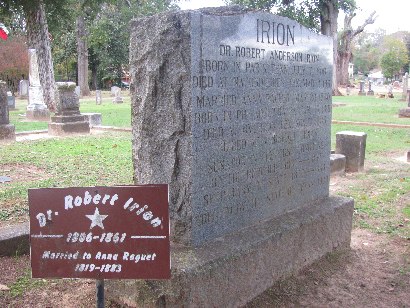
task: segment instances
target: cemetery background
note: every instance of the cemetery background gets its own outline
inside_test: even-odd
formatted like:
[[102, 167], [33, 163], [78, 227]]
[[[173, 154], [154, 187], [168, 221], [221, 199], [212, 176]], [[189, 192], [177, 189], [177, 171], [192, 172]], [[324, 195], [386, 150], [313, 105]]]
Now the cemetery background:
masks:
[[[406, 226], [406, 220], [404, 220], [404, 223], [399, 222], [397, 229], [399, 230], [394, 230], [394, 232], [399, 231], [399, 234], [403, 229], [400, 228], [403, 227], [407, 227]], [[404, 190], [406, 190], [407, 186], [406, 188], [407, 181], [406, 183], [406, 177], [402, 177], [401, 179], [400, 177], [400, 182], [403, 183]], [[74, 166], [73, 170], [77, 169], [80, 164], [78, 162], [74, 162]], [[65, 144], [62, 144], [59, 149], [61, 150], [65, 150]], [[340, 193], [345, 193], [349, 195], [353, 194], [354, 193], [341, 191]], [[110, 179], [109, 178], [105, 173], [103, 179], [106, 180]], [[393, 132], [393, 130], [387, 130], [386, 133], [389, 134], [389, 133], [392, 134]], [[43, 148], [46, 148], [48, 144], [46, 143], [44, 143], [42, 144]], [[34, 151], [34, 153], [29, 153], [32, 154], [38, 154], [42, 151]], [[404, 135], [404, 138], [406, 138], [407, 133], [405, 130], [404, 133], [402, 136]], [[370, 214], [376, 214], [371, 211], [370, 211], [367, 213], [371, 216]], [[392, 139], [388, 137], [387, 136], [386, 140], [390, 141]], [[391, 142], [387, 147], [392, 146], [393, 149], [393, 145]], [[32, 158], [33, 165], [36, 160], [34, 157], [34, 159]], [[389, 198], [392, 196], [388, 196], [387, 195], [386, 200], [390, 200]], [[118, 146], [114, 144], [112, 148], [116, 148]], [[369, 209], [365, 209], [368, 210], [372, 210], [372, 208], [373, 207], [369, 206]], [[403, 212], [406, 213], [406, 207], [404, 207]], [[349, 125], [348, 129], [352, 129], [354, 127], [350, 126]], [[57, 162], [54, 166], [58, 168], [58, 164]], [[68, 167], [66, 171], [70, 171], [72, 170]], [[361, 127], [359, 127], [358, 131], [362, 131], [364, 130], [359, 128]], [[85, 178], [82, 178], [86, 181], [88, 180], [86, 176]], [[401, 193], [401, 188], [400, 186], [399, 193], [400, 195]], [[370, 222], [369, 224], [370, 225], [366, 227], [372, 226], [372, 224]], [[40, 159], [44, 157], [35, 157]], [[368, 197], [368, 194], [366, 194], [365, 197]], [[373, 132], [379, 132], [375, 130], [374, 130]], [[98, 173], [95, 173], [97, 176], [98, 178]], [[22, 159], [24, 160], [28, 159], [26, 158]], [[377, 150], [373, 150], [376, 152], [377, 152]], [[386, 226], [381, 226], [383, 227], [382, 229]], [[397, 132], [395, 129], [394, 132]], [[334, 135], [334, 132], [331, 134]], [[72, 148], [73, 148], [73, 146], [69, 147]], [[390, 189], [390, 185], [388, 188]], [[343, 116], [340, 117], [343, 118]], [[31, 152], [33, 152], [32, 151], [28, 151]], [[378, 167], [377, 164], [376, 167]], [[404, 228], [404, 229], [405, 231], [406, 229]], [[43, 155], [38, 155], [41, 156]], [[399, 298], [400, 300], [400, 295]], [[343, 104], [342, 102], [341, 104]], [[342, 105], [341, 107], [343, 107]], [[336, 125], [335, 127], [337, 127]], [[398, 135], [400, 136], [400, 134]], [[31, 148], [29, 149], [31, 150]], [[354, 184], [353, 186], [355, 186]], [[369, 205], [371, 205], [370, 203]], [[368, 218], [367, 216], [366, 218]], [[394, 218], [396, 218], [395, 216]], [[369, 244], [368, 242], [367, 244]], [[394, 141], [394, 138], [393, 139]], [[381, 147], [380, 148], [381, 150]], [[60, 158], [61, 160], [61, 157]], [[94, 182], [95, 184], [95, 181]], [[365, 204], [366, 206], [366, 203]], [[366, 222], [367, 224], [367, 221]]]
[[[410, 252], [410, 166], [404, 162], [403, 154], [409, 147], [410, 128], [392, 128], [338, 124], [332, 124], [332, 149], [336, 132], [344, 130], [362, 131], [368, 133], [365, 168], [365, 172], [331, 178], [330, 190], [332, 194], [354, 197], [355, 201], [354, 228], [352, 236], [352, 252], [345, 254], [331, 255], [309, 267], [300, 274], [276, 285], [249, 304], [249, 307], [287, 306], [292, 304], [314, 306], [335, 303], [342, 305], [375, 305], [383, 301], [396, 306], [409, 301], [410, 263], [408, 256]], [[0, 169], [2, 174], [10, 175], [12, 182], [0, 183], [0, 227], [27, 220], [27, 187], [36, 187], [106, 185], [128, 184], [132, 182], [131, 150], [131, 134], [126, 132], [102, 132], [86, 136], [33, 140], [2, 145]], [[19, 257], [3, 257], [0, 261], [0, 284], [10, 287], [10, 291], [0, 291], [0, 305], [5, 306], [38, 306], [64, 304], [68, 307], [94, 305], [94, 281], [30, 280], [29, 260], [27, 256]], [[397, 110], [407, 104], [396, 99], [378, 99], [374, 97], [351, 96], [334, 97], [333, 120], [346, 121], [366, 120], [370, 122], [381, 122], [408, 125], [408, 120], [397, 118]], [[103, 112], [103, 125], [129, 127], [130, 122], [118, 115], [130, 113], [129, 97], [125, 95], [123, 104], [112, 104], [110, 95], [107, 91], [103, 96], [103, 105], [96, 105], [94, 97], [87, 97], [81, 100], [81, 112]], [[32, 129], [40, 122], [25, 122], [18, 116], [20, 108], [24, 111], [26, 101], [17, 100], [11, 123], [15, 124], [17, 132]], [[110, 303], [109, 307], [116, 307], [114, 303]]]

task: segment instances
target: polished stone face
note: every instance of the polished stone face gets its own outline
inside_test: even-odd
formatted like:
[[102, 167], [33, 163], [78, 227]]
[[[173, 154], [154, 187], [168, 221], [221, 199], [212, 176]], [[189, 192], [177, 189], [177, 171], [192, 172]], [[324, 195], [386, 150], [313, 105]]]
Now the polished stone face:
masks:
[[329, 177], [332, 69], [332, 44], [330, 38], [318, 35], [285, 18], [266, 13], [253, 13], [222, 16], [192, 12], [191, 25], [192, 147], [192, 240], [197, 244], [307, 205], [328, 196]]

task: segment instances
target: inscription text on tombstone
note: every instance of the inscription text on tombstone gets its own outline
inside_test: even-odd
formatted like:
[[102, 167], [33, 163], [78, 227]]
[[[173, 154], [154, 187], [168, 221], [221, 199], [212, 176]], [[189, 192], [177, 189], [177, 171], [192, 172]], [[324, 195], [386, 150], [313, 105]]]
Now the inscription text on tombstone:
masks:
[[210, 239], [303, 206], [318, 199], [328, 197], [330, 139], [332, 58], [330, 39], [312, 33], [289, 19], [268, 14], [260, 13], [226, 17], [192, 14], [192, 113], [193, 167], [192, 171], [193, 241], [199, 243], [205, 239]]

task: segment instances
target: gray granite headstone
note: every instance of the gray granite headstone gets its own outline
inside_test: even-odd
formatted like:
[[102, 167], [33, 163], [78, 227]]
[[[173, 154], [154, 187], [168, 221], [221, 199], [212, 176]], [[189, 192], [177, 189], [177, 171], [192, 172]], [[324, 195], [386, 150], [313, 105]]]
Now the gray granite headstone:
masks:
[[233, 6], [189, 11], [168, 12], [135, 20], [131, 24], [130, 60], [132, 111], [134, 183], [138, 184], [168, 183], [171, 225], [172, 277], [167, 281], [114, 280], [108, 281], [107, 298], [135, 307], [241, 307], [268, 288], [277, 280], [297, 271], [328, 253], [349, 248], [354, 203], [350, 199], [329, 196], [331, 103], [333, 51], [332, 38], [319, 35], [286, 18]]
[[56, 115], [51, 117], [51, 121], [48, 125], [49, 134], [54, 135], [61, 135], [79, 133], [89, 133], [90, 131], [88, 117], [80, 114], [79, 105], [79, 98], [75, 92], [76, 83], [72, 82], [56, 82], [56, 86], [58, 91], [58, 98], [56, 106]]
[[365, 84], [365, 82], [364, 81], [360, 81], [360, 88], [358, 94], [359, 95], [366, 95], [365, 88], [364, 90]]
[[96, 103], [97, 105], [101, 105], [102, 103], [102, 95], [101, 90], [96, 90]]
[[27, 119], [32, 120], [49, 120], [49, 111], [47, 107], [44, 102], [43, 93], [43, 89], [40, 82], [39, 69], [37, 58], [36, 49], [28, 49], [29, 59], [29, 92], [28, 98], [29, 102], [26, 113]]
[[9, 109], [15, 109], [15, 98], [9, 90], [7, 93], [7, 97], [8, 105]]
[[372, 89], [372, 83], [373, 82], [369, 81], [368, 86], [368, 90], [367, 94], [368, 96], [372, 96], [374, 95], [374, 91]]
[[20, 98], [27, 98], [29, 89], [29, 81], [27, 80], [20, 80], [19, 85], [19, 94]]
[[115, 96], [115, 94], [116, 94], [119, 89], [120, 91], [120, 88], [116, 86], [112, 86], [110, 91], [111, 95], [111, 96]]
[[81, 91], [80, 86], [76, 86], [75, 89], [75, 93], [80, 99], [81, 93]]
[[406, 72], [404, 76], [403, 77], [403, 85], [402, 100], [406, 101], [407, 100], [407, 96], [408, 84], [409, 76], [407, 72]]
[[5, 124], [9, 124], [9, 115], [8, 104], [6, 87], [6, 83], [1, 81], [0, 82], [0, 125]]
[[117, 87], [112, 87], [112, 93], [114, 94], [113, 103], [119, 104], [117, 103], [123, 103], [123, 99], [121, 95], [121, 88]]
[[[131, 42], [132, 49], [131, 64], [135, 77], [134, 84], [138, 85], [133, 97], [133, 114], [135, 178], [138, 183], [170, 183], [171, 230], [175, 241], [197, 245], [243, 228], [299, 208], [328, 196], [330, 139], [332, 55], [331, 39], [314, 33], [286, 18], [261, 12], [228, 16], [194, 13], [178, 16], [178, 24], [189, 32], [180, 32], [174, 29], [173, 37], [165, 37], [162, 50], [147, 60], [148, 49], [158, 42], [151, 39], [150, 33], [134, 32]], [[172, 24], [173, 20], [160, 20], [161, 28]]]
[[3, 140], [14, 140], [15, 138], [15, 126], [9, 122], [9, 112], [8, 97], [6, 87], [6, 83], [0, 80], [0, 141]]

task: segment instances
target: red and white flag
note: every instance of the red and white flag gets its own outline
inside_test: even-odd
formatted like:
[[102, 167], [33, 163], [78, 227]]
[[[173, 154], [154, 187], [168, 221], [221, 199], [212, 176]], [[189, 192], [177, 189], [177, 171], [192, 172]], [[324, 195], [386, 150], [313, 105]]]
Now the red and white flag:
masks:
[[7, 40], [9, 32], [5, 26], [3, 25], [5, 24], [0, 23], [0, 38], [4, 40]]

